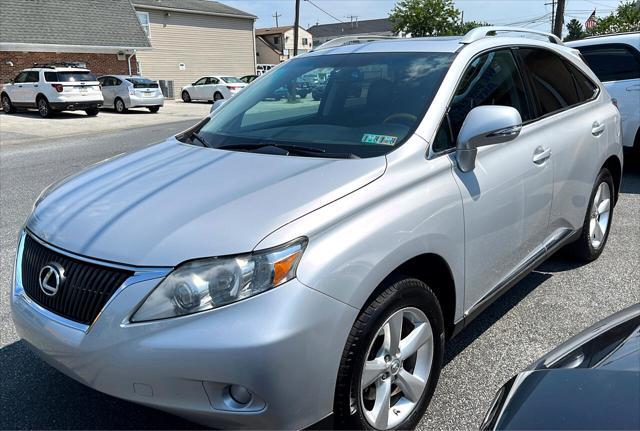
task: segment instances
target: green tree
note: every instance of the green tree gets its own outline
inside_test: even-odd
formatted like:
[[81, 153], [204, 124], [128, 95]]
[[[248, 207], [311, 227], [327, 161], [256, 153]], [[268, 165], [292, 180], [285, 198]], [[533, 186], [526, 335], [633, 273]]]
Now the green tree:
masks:
[[401, 32], [409, 33], [414, 37], [418, 37], [456, 34], [460, 20], [460, 11], [454, 7], [453, 0], [402, 0], [397, 2], [390, 15], [390, 19], [394, 26], [394, 32], [398, 33]]
[[583, 29], [583, 27], [579, 20], [574, 18], [570, 20], [566, 27], [568, 31], [568, 35], [564, 39], [564, 41], [569, 41], [581, 39], [585, 37], [586, 35]]
[[619, 5], [617, 9], [607, 17], [597, 19], [596, 26], [587, 30], [587, 35], [596, 35], [635, 31], [640, 31], [640, 0], [635, 0], [633, 1], [628, 1]]
[[486, 26], [490, 26], [491, 24], [484, 22], [471, 21], [467, 21], [467, 22], [457, 24], [455, 28], [455, 34], [459, 35], [463, 35], [475, 28], [480, 27]]

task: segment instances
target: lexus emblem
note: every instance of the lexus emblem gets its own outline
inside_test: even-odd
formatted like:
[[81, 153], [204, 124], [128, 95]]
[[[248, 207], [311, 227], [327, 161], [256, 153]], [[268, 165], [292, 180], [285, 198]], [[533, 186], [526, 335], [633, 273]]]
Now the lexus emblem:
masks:
[[40, 270], [39, 277], [39, 282], [40, 288], [44, 294], [51, 297], [56, 295], [60, 288], [64, 280], [64, 270], [58, 263], [49, 263]]

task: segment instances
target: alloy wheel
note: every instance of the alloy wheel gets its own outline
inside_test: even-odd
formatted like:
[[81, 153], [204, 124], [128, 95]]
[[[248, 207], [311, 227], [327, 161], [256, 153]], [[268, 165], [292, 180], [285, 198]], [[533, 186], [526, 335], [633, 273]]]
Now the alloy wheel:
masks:
[[116, 99], [116, 110], [119, 114], [120, 113], [124, 112], [125, 108], [124, 104], [122, 100], [118, 99], [117, 101]]
[[591, 206], [591, 214], [589, 228], [591, 246], [596, 250], [599, 249], [602, 245], [606, 236], [607, 230], [609, 226], [609, 222], [611, 206], [611, 191], [608, 183], [602, 182], [598, 187]]
[[40, 98], [38, 102], [38, 110], [41, 116], [43, 117], [47, 117], [49, 113], [49, 109], [47, 101], [43, 98]]
[[406, 307], [395, 312], [382, 324], [368, 350], [360, 380], [358, 395], [360, 407], [367, 422], [376, 429], [388, 429], [396, 427], [408, 418], [419, 403], [426, 389], [433, 359], [434, 349], [433, 331], [429, 320], [421, 310], [413, 307]]
[[11, 105], [8, 97], [7, 96], [3, 96], [2, 99], [2, 104], [3, 110], [5, 113], [10, 111], [11, 109]]

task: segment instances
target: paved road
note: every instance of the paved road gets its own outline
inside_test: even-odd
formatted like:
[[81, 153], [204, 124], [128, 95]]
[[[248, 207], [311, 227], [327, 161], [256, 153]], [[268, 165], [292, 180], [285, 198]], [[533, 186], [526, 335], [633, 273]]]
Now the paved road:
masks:
[[[612, 231], [607, 248], [599, 260], [587, 266], [577, 266], [559, 259], [550, 260], [518, 284], [448, 345], [444, 370], [429, 411], [421, 425], [421, 429], [468, 429], [477, 427], [495, 392], [503, 382], [550, 349], [587, 326], [616, 311], [640, 301], [640, 162], [628, 167], [620, 203], [616, 208]], [[45, 143], [0, 146], [0, 350], [0, 429], [169, 429], [192, 428], [197, 426], [172, 416], [107, 396], [86, 388], [44, 364], [18, 340], [10, 319], [7, 300], [17, 233], [38, 193], [50, 183], [102, 159], [152, 143], [189, 126], [192, 122], [182, 122], [83, 138], [60, 139]]]

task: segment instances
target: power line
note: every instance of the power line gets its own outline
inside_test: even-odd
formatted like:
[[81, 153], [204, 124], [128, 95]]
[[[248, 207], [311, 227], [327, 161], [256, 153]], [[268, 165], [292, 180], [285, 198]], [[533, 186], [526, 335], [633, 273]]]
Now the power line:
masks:
[[335, 20], [341, 23], [343, 23], [345, 22], [341, 20], [325, 10], [320, 7], [314, 3], [310, 0], [304, 0], [315, 7], [321, 11]]

